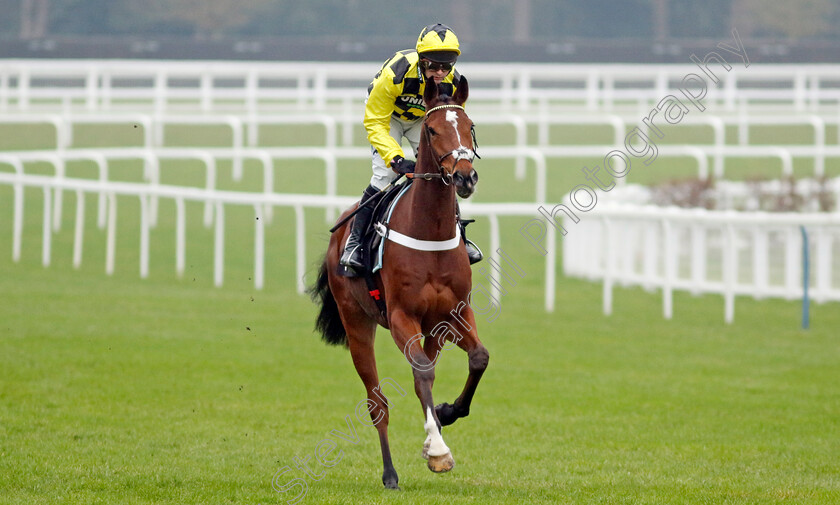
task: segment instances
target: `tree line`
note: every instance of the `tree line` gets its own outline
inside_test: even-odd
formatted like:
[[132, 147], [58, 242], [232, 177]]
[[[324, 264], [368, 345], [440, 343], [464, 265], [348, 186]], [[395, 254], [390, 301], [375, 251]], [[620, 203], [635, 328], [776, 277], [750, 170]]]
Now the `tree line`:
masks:
[[568, 39], [605, 39], [628, 38], [649, 39], [718, 38], [726, 36], [734, 26], [744, 37], [765, 37], [791, 40], [840, 38], [840, 0], [653, 0], [432, 0], [409, 2], [396, 0], [8, 0], [0, 0], [0, 37], [31, 39], [62, 36], [111, 36], [216, 38], [233, 37], [277, 37], [356, 38], [361, 41], [399, 37], [404, 40], [406, 31], [413, 32], [430, 23], [443, 22], [453, 27], [463, 41], [500, 42], [535, 42]]

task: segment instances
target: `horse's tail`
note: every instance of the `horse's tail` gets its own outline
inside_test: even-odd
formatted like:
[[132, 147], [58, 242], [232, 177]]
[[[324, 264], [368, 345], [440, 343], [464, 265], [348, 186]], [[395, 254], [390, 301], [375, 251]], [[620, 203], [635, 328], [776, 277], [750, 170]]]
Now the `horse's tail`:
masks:
[[333, 345], [347, 345], [347, 339], [346, 331], [340, 318], [337, 303], [330, 289], [328, 279], [327, 264], [326, 259], [322, 262], [315, 284], [307, 290], [312, 300], [321, 305], [321, 309], [316, 320], [315, 328], [322, 334], [322, 339], [327, 343]]

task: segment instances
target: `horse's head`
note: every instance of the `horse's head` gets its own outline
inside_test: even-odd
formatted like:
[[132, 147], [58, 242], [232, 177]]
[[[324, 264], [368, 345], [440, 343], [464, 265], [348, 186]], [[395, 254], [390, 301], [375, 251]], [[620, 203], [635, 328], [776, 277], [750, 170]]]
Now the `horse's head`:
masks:
[[471, 196], [478, 181], [478, 175], [473, 166], [473, 160], [476, 156], [474, 149], [474, 135], [473, 124], [464, 110], [463, 105], [467, 100], [469, 92], [467, 80], [462, 76], [453, 97], [439, 95], [438, 88], [431, 79], [425, 87], [424, 96], [427, 111], [424, 126], [424, 134], [431, 148], [431, 154], [441, 173], [444, 182], [454, 182], [457, 194], [463, 198]]

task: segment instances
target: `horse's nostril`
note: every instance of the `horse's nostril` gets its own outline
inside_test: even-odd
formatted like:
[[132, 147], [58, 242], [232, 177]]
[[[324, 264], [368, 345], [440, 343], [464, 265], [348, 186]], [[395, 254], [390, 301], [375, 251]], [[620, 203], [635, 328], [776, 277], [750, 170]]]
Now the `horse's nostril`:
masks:
[[473, 185], [477, 184], [479, 178], [477, 173], [473, 168], [470, 173], [470, 179]]

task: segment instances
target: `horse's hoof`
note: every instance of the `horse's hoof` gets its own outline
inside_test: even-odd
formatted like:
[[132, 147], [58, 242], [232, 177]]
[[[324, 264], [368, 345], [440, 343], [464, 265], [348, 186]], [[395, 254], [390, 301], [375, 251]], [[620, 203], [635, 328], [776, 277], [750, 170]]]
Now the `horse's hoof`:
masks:
[[450, 452], [440, 456], [429, 456], [427, 465], [430, 470], [436, 473], [441, 473], [450, 471], [454, 467], [455, 463]]
[[398, 477], [395, 471], [388, 472], [386, 471], [383, 475], [382, 480], [383, 484], [386, 489], [399, 490], [398, 483]]

